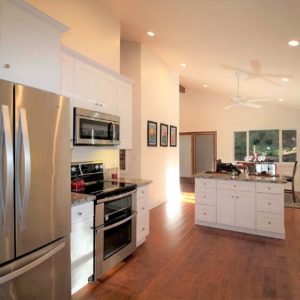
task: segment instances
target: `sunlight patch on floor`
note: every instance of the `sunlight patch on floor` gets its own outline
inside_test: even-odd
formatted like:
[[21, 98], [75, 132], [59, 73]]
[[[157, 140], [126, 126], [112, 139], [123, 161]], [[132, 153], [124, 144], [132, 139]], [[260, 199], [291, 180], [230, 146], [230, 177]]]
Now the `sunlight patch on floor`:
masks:
[[183, 192], [181, 194], [181, 201], [187, 203], [195, 203], [195, 193], [191, 193]]

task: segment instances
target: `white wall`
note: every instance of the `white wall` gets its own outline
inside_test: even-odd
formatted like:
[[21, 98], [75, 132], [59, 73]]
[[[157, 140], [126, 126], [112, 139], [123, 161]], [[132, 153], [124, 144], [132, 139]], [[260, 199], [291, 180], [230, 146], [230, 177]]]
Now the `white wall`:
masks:
[[62, 35], [62, 44], [67, 47], [72, 49], [118, 72], [120, 68], [120, 22], [117, 18], [113, 16], [96, 1], [92, 0], [26, 0], [28, 3], [52, 17], [70, 28], [70, 30]]
[[[300, 157], [300, 125], [299, 110], [287, 108], [274, 101], [275, 102], [262, 103], [263, 107], [259, 109], [253, 109], [241, 106], [225, 111], [224, 108], [229, 102], [229, 97], [222, 95], [215, 94], [207, 92], [189, 90], [185, 94], [180, 94], [180, 132], [199, 131], [217, 131], [217, 158], [221, 159], [225, 162], [229, 162], [234, 161], [234, 131], [256, 129], [298, 129], [298, 161]], [[293, 164], [278, 164], [278, 170], [280, 174], [291, 174], [292, 170]], [[298, 168], [296, 176], [296, 189], [300, 191], [300, 168]]]
[[158, 122], [158, 127], [160, 123], [177, 126], [179, 125], [179, 81], [178, 74], [175, 72], [144, 46], [136, 43], [128, 42], [122, 42], [121, 47], [121, 55], [122, 59], [121, 72], [135, 81], [133, 97], [134, 109], [133, 132], [133, 147], [132, 154], [129, 150], [127, 160], [128, 168], [127, 177], [133, 177], [138, 176], [145, 179], [152, 179], [153, 183], [150, 187], [150, 207], [154, 207], [168, 200], [176, 200], [179, 194], [179, 147], [159, 147], [159, 134], [158, 137], [158, 147], [147, 147], [147, 120]]

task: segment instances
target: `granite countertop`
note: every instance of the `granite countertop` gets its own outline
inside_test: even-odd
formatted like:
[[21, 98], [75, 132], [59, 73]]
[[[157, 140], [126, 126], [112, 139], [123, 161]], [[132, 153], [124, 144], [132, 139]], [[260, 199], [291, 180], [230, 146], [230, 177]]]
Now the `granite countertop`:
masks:
[[151, 184], [153, 182], [152, 180], [142, 179], [134, 179], [124, 178], [120, 178], [116, 180], [114, 180], [122, 183], [132, 183], [137, 185], [137, 187], [140, 187]]
[[94, 201], [96, 198], [95, 196], [91, 195], [84, 194], [72, 192], [71, 195], [71, 200], [72, 206], [74, 206], [82, 204], [88, 202]]
[[258, 176], [250, 175], [243, 173], [237, 176], [232, 176], [232, 174], [224, 173], [209, 173], [201, 172], [194, 175], [195, 178], [218, 179], [216, 180], [228, 180], [247, 181], [254, 182], [269, 183], [273, 183], [282, 184], [288, 182], [285, 178], [281, 176], [277, 177], [269, 176]]

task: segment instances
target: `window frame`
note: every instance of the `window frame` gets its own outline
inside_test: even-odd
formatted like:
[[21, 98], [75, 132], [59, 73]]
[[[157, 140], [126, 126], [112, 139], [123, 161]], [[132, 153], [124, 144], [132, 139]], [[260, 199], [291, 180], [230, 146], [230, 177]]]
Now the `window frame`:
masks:
[[294, 162], [283, 162], [282, 159], [282, 131], [291, 130], [296, 131], [296, 162], [298, 159], [298, 154], [299, 148], [298, 150], [299, 141], [298, 143], [299, 138], [298, 134], [299, 132], [300, 131], [296, 128], [270, 128], [268, 129], [252, 129], [234, 130], [233, 133], [233, 161], [237, 162], [235, 159], [235, 133], [238, 132], [246, 132], [246, 147], [247, 145], [246, 152], [246, 156], [249, 157], [249, 131], [255, 130], [260, 131], [275, 130], [279, 130], [279, 161], [277, 162], [273, 162], [276, 164], [282, 164], [286, 166], [293, 165], [294, 165]]

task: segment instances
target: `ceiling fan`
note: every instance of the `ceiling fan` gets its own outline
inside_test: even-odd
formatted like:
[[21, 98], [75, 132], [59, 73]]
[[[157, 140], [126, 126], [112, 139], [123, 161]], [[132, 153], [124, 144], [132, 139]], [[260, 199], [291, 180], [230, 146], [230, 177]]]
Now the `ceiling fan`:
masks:
[[261, 102], [273, 100], [270, 98], [260, 98], [248, 99], [245, 97], [240, 96], [239, 91], [239, 87], [240, 73], [238, 72], [236, 73], [237, 81], [237, 96], [235, 96], [231, 97], [231, 103], [223, 109], [227, 110], [233, 107], [238, 106], [246, 106], [252, 108], [260, 108], [261, 106], [260, 104], [256, 104], [256, 102]]

